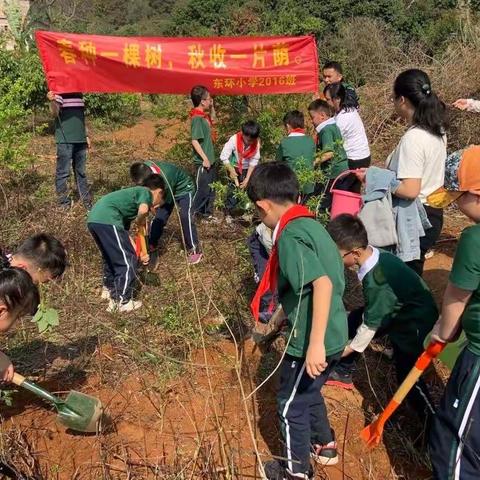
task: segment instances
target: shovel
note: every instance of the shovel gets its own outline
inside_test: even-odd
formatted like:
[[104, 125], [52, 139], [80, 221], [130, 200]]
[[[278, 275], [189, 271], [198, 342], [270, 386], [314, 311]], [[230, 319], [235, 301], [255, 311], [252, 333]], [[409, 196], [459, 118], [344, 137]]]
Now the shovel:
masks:
[[399, 387], [392, 398], [378, 418], [378, 419], [366, 427], [360, 432], [360, 436], [368, 446], [372, 448], [379, 445], [383, 432], [385, 423], [397, 409], [407, 395], [418, 379], [429, 365], [433, 359], [439, 355], [445, 347], [446, 343], [436, 342], [432, 342], [420, 356], [406, 378]]
[[96, 432], [98, 423], [103, 413], [103, 409], [100, 400], [96, 398], [77, 391], [70, 391], [65, 400], [55, 396], [32, 382], [25, 379], [22, 375], [15, 373], [12, 382], [16, 385], [26, 389], [50, 403], [55, 407], [58, 413], [57, 420], [66, 427], [76, 431], [85, 432]]

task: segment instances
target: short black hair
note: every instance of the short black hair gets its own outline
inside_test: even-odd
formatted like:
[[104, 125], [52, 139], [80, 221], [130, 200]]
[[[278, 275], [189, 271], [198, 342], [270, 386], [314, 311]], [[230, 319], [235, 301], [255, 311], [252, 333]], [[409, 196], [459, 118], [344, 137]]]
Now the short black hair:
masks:
[[368, 244], [368, 236], [365, 227], [359, 217], [348, 214], [341, 214], [332, 219], [327, 226], [327, 230], [330, 235], [339, 248], [348, 251], [358, 248], [367, 248]]
[[0, 302], [6, 306], [9, 312], [16, 312], [18, 316], [30, 315], [34, 315], [37, 311], [40, 300], [39, 292], [30, 275], [24, 270], [20, 268], [7, 268], [0, 271]]
[[283, 204], [289, 202], [296, 203], [299, 195], [299, 182], [293, 170], [284, 162], [267, 162], [256, 167], [250, 179], [247, 189], [247, 193], [252, 202], [263, 200], [270, 200], [277, 203]]
[[325, 100], [317, 99], [310, 103], [310, 104], [308, 108], [309, 111], [320, 111], [330, 116], [333, 116], [333, 111], [331, 107]]
[[146, 178], [152, 174], [152, 171], [149, 166], [142, 162], [134, 162], [130, 167], [130, 175], [131, 179], [134, 183], [138, 185], [142, 185]]
[[152, 173], [142, 182], [142, 185], [150, 189], [151, 190], [161, 189], [165, 191], [165, 182], [161, 175], [160, 175]]
[[63, 274], [67, 266], [67, 255], [64, 245], [58, 239], [51, 235], [44, 233], [40, 233], [32, 236], [25, 240], [16, 251], [15, 254], [24, 258], [36, 265], [41, 270], [50, 272], [53, 278], [58, 278]]
[[241, 127], [242, 133], [246, 136], [253, 139], [257, 139], [259, 137], [260, 133], [260, 126], [256, 121], [250, 120], [245, 122], [244, 122]]
[[298, 110], [294, 110], [285, 114], [284, 119], [283, 117], [283, 122], [286, 127], [287, 123], [290, 127], [295, 128], [299, 128], [303, 129], [305, 126], [304, 114], [300, 111]]
[[201, 85], [197, 85], [192, 88], [190, 96], [194, 107], [198, 107], [200, 105], [201, 101], [206, 99], [209, 93], [209, 91], [206, 87]]
[[335, 61], [329, 61], [324, 64], [323, 69], [332, 69], [336, 71], [341, 75], [343, 75], [343, 71], [342, 67], [340, 63]]

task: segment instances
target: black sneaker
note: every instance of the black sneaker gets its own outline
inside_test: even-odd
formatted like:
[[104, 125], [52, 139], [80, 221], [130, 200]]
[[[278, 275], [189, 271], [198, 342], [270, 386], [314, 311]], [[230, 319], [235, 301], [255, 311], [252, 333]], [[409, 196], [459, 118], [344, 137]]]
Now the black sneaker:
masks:
[[337, 445], [335, 441], [331, 441], [326, 445], [313, 445], [312, 450], [311, 457], [315, 462], [320, 464], [324, 466], [329, 466], [337, 464], [338, 460]]
[[307, 473], [293, 473], [284, 467], [282, 463], [276, 460], [275, 460], [264, 463], [264, 469], [267, 480], [310, 480], [314, 478], [313, 469], [312, 469]]
[[348, 390], [352, 390], [354, 387], [351, 374], [341, 374], [333, 370], [329, 375], [328, 379], [325, 383], [326, 385], [339, 387]]

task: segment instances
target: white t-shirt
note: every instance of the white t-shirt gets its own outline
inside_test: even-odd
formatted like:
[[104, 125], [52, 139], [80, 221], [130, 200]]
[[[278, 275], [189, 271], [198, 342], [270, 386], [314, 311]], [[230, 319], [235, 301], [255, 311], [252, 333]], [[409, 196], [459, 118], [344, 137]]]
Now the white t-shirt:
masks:
[[403, 136], [395, 149], [388, 157], [386, 163], [387, 168], [396, 172], [398, 179], [421, 178], [421, 188], [419, 196], [421, 202], [425, 204], [428, 196], [444, 184], [445, 166], [447, 154], [447, 140], [446, 135], [439, 137], [430, 133], [423, 129], [418, 127], [411, 127]]
[[[220, 160], [226, 165], [230, 163], [230, 159], [233, 154], [238, 162], [238, 154], [237, 147], [236, 134], [233, 134], [225, 144], [220, 155]], [[244, 159], [242, 163], [242, 170], [248, 169], [251, 165], [253, 167], [258, 165], [260, 158], [260, 140], [255, 153], [250, 159]]]
[[335, 120], [341, 132], [344, 142], [344, 148], [347, 154], [347, 158], [350, 160], [359, 160], [364, 159], [370, 156], [370, 151], [368, 141], [363, 123], [357, 110], [348, 111], [342, 110], [335, 116]]

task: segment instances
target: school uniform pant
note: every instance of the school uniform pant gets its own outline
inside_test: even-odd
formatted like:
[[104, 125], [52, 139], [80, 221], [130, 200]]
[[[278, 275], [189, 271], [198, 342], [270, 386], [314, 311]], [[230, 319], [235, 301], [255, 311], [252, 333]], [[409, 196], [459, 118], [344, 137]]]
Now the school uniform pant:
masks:
[[341, 356], [341, 352], [327, 357], [328, 368], [313, 380], [306, 372], [305, 365], [305, 358], [299, 358], [286, 354], [280, 368], [280, 384], [277, 396], [277, 405], [284, 445], [284, 455], [286, 466], [291, 473], [307, 473], [310, 468], [310, 461], [311, 445], [325, 445], [334, 440], [334, 435], [328, 419], [325, 402], [320, 390], [328, 378], [329, 373]]
[[[434, 405], [427, 386], [421, 377], [416, 383], [407, 396], [407, 401], [418, 414], [421, 419], [426, 418], [428, 427], [431, 420], [431, 416], [435, 413]], [[401, 384], [415, 364], [423, 349], [419, 349], [417, 353], [406, 352], [392, 341], [394, 362], [396, 371], [397, 381], [399, 385]], [[342, 375], [352, 375], [355, 370], [357, 361], [362, 354], [354, 352], [340, 360], [335, 368], [336, 372]], [[360, 308], [351, 312], [348, 316], [348, 321], [349, 339], [353, 339], [359, 326], [362, 324], [364, 308]], [[379, 329], [374, 338], [382, 337], [389, 332], [385, 329]]]
[[132, 297], [136, 279], [136, 271], [138, 266], [138, 262], [136, 254], [131, 242], [128, 231], [113, 225], [102, 224], [98, 223], [88, 223], [88, 228], [102, 255], [103, 259], [103, 285], [109, 290], [112, 300], [124, 303], [128, 302]]
[[430, 229], [425, 230], [425, 236], [420, 238], [420, 246], [421, 254], [420, 259], [411, 261], [405, 263], [419, 275], [422, 276], [423, 274], [425, 259], [425, 254], [433, 247], [440, 236], [443, 226], [443, 209], [436, 208], [424, 205], [427, 216], [432, 226]]
[[458, 358], [452, 371], [431, 428], [429, 442], [431, 463], [432, 463], [434, 480], [477, 480], [480, 476], [480, 357], [465, 349]]
[[72, 167], [79, 196], [83, 203], [87, 209], [91, 209], [91, 196], [89, 191], [86, 173], [87, 143], [74, 143], [72, 144], [57, 144], [57, 154], [56, 173], [55, 186], [59, 204], [63, 206], [70, 206], [70, 201], [68, 191], [68, 180], [70, 176], [70, 171]]
[[[230, 213], [237, 207], [238, 201], [234, 195], [236, 187], [233, 182], [228, 182], [227, 197], [225, 207], [228, 213]], [[239, 183], [243, 182], [246, 177], [248, 169], [244, 169], [238, 176]]]
[[[198, 235], [195, 223], [193, 219], [193, 201], [192, 194], [190, 193], [174, 199], [178, 207], [183, 238], [188, 252], [197, 253], [199, 249]], [[175, 207], [175, 203], [168, 203], [157, 209], [155, 217], [151, 224], [149, 238], [149, 244], [151, 249], [157, 248], [167, 222]]]
[[217, 180], [217, 174], [216, 167], [212, 166], [208, 170], [202, 166], [197, 168], [196, 181], [196, 192], [193, 201], [193, 210], [195, 214], [209, 216], [213, 214], [214, 210], [215, 193], [210, 185]]

